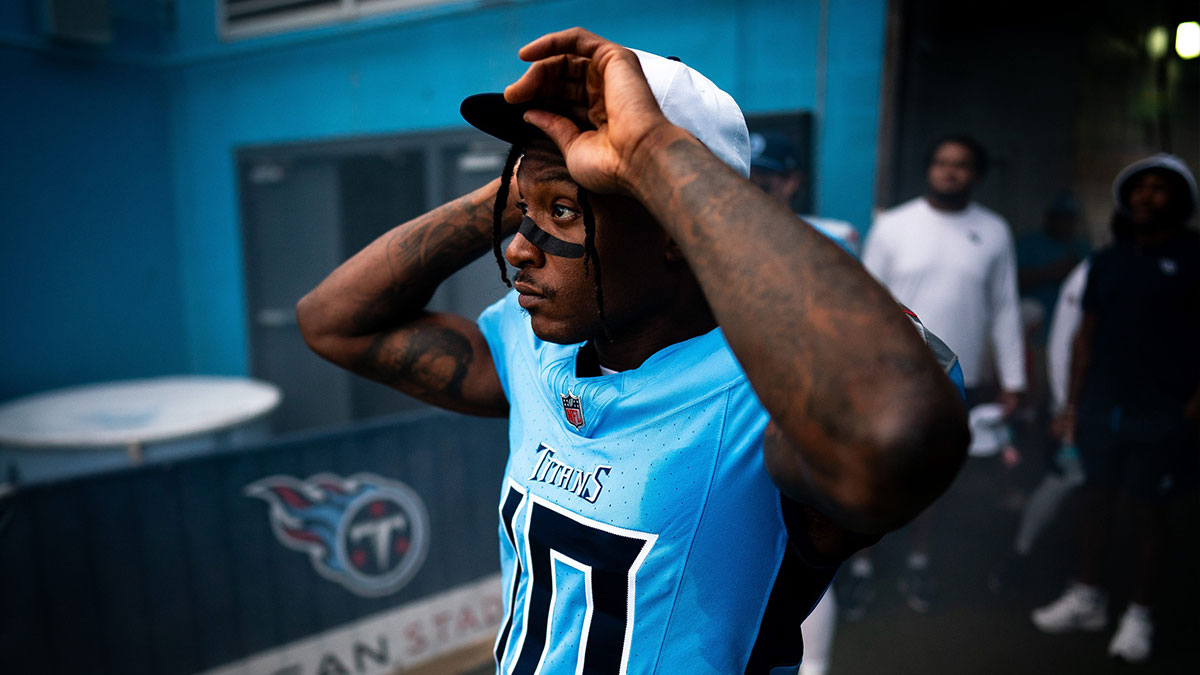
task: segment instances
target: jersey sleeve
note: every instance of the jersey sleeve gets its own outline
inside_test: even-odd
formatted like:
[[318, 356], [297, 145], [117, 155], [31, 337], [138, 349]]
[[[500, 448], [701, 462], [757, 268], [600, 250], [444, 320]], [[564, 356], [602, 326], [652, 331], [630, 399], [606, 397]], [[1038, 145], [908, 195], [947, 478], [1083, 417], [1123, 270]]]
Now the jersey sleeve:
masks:
[[939, 364], [957, 390], [961, 398], [965, 401], [965, 382], [960, 362], [956, 354], [935, 334], [923, 325], [917, 315], [904, 307], [904, 311], [926, 344], [933, 353]]

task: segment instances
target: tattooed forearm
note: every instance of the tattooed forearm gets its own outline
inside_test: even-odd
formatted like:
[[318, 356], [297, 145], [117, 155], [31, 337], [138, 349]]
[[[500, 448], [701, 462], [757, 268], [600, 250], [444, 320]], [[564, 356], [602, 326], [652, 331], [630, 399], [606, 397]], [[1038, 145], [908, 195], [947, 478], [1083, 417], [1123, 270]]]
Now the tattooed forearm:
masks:
[[[508, 407], [482, 337], [473, 323], [462, 318], [427, 313], [424, 309], [440, 283], [492, 247], [493, 207], [498, 181], [390, 230], [345, 262], [297, 304], [297, 316], [303, 337], [313, 350], [334, 363], [435, 404], [476, 414], [504, 414]], [[504, 214], [503, 229], [514, 229], [521, 216], [513, 207]]]
[[768, 410], [788, 428], [792, 417], [820, 425], [824, 434], [839, 441], [848, 441], [863, 430], [854, 415], [867, 413], [867, 402], [887, 389], [878, 385], [888, 376], [908, 387], [928, 370], [936, 371], [929, 354], [888, 293], [835, 244], [770, 199], [750, 188], [732, 172], [712, 170], [711, 156], [692, 142], [677, 141], [665, 149], [671, 161], [655, 165], [665, 170], [653, 179], [656, 184], [669, 187], [657, 212], [685, 252], [732, 344], [743, 362]]
[[402, 320], [424, 308], [440, 283], [491, 247], [491, 202], [485, 199], [472, 199], [468, 196], [444, 206], [401, 227], [386, 235], [383, 243], [389, 283], [376, 294], [365, 295], [357, 304], [351, 324], [356, 332], [363, 334], [375, 332], [388, 323]]
[[360, 358], [355, 370], [381, 382], [405, 384], [401, 388], [411, 389], [413, 395], [434, 395], [457, 399], [463, 396], [463, 383], [474, 357], [471, 343], [458, 332], [448, 328], [434, 326], [415, 331], [405, 339], [391, 339], [385, 335], [377, 336]]
[[[634, 190], [684, 252], [729, 343], [785, 442], [775, 447], [772, 475], [787, 495], [836, 494], [848, 512], [874, 514], [877, 495], [886, 502], [878, 512], [903, 518], [940, 488], [932, 488], [899, 508], [890, 500], [892, 481], [928, 460], [940, 462], [929, 474], [941, 480], [965, 447], [965, 423], [953, 389], [935, 359], [888, 292], [837, 245], [731, 171], [689, 137], [668, 143], [638, 166], [641, 177]], [[866, 517], [858, 524], [874, 528], [882, 523]]]

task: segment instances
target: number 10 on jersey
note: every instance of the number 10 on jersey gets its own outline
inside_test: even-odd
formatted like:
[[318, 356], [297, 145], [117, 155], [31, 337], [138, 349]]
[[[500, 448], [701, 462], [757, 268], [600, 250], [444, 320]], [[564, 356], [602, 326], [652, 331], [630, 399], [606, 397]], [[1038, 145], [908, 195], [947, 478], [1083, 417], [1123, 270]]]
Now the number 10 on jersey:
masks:
[[[637, 573], [658, 536], [624, 529], [581, 516], [538, 497], [511, 481], [499, 511], [505, 540], [502, 544], [511, 547], [515, 564], [509, 591], [508, 611], [496, 642], [494, 653], [501, 672], [513, 675], [533, 675], [545, 657], [555, 611], [583, 611], [583, 617], [575, 673], [619, 675], [625, 673], [632, 634]], [[558, 598], [555, 565], [569, 565], [584, 574], [583, 597]], [[504, 659], [518, 611], [521, 615], [521, 628], [511, 655]], [[523, 597], [518, 597], [522, 576], [525, 580]]]

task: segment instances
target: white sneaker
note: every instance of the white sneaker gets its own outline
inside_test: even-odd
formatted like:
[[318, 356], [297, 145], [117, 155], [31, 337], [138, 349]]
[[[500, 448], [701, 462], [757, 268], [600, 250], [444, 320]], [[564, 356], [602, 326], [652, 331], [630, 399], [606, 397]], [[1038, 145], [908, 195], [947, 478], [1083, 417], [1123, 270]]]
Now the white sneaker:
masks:
[[1069, 586], [1060, 598], [1047, 606], [1034, 610], [1031, 615], [1031, 619], [1037, 628], [1046, 633], [1061, 633], [1074, 630], [1095, 631], [1103, 629], [1107, 623], [1107, 596], [1100, 589], [1076, 583]]
[[1152, 648], [1152, 640], [1154, 627], [1147, 608], [1131, 605], [1123, 615], [1118, 628], [1108, 648], [1108, 654], [1113, 657], [1120, 658], [1130, 663], [1141, 663], [1148, 659]]

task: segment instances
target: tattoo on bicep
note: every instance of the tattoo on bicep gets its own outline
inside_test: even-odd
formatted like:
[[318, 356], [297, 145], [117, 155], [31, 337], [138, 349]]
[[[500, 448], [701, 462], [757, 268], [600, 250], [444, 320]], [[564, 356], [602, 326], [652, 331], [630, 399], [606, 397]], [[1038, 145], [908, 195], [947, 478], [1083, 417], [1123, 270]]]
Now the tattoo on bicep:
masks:
[[473, 346], [467, 337], [452, 329], [438, 326], [419, 329], [401, 338], [391, 335], [379, 335], [360, 359], [358, 371], [385, 383], [406, 386], [418, 393], [428, 393], [458, 399], [463, 396], [463, 385], [474, 358]]
[[362, 300], [353, 319], [355, 330], [361, 333], [381, 331], [381, 322], [397, 319], [397, 310], [419, 311], [426, 305], [441, 281], [453, 271], [454, 266], [487, 249], [491, 245], [490, 233], [482, 231], [479, 223], [489, 223], [490, 211], [482, 205], [468, 202], [452, 204], [431, 213], [394, 233], [386, 243], [386, 262], [393, 283], [385, 293]]

